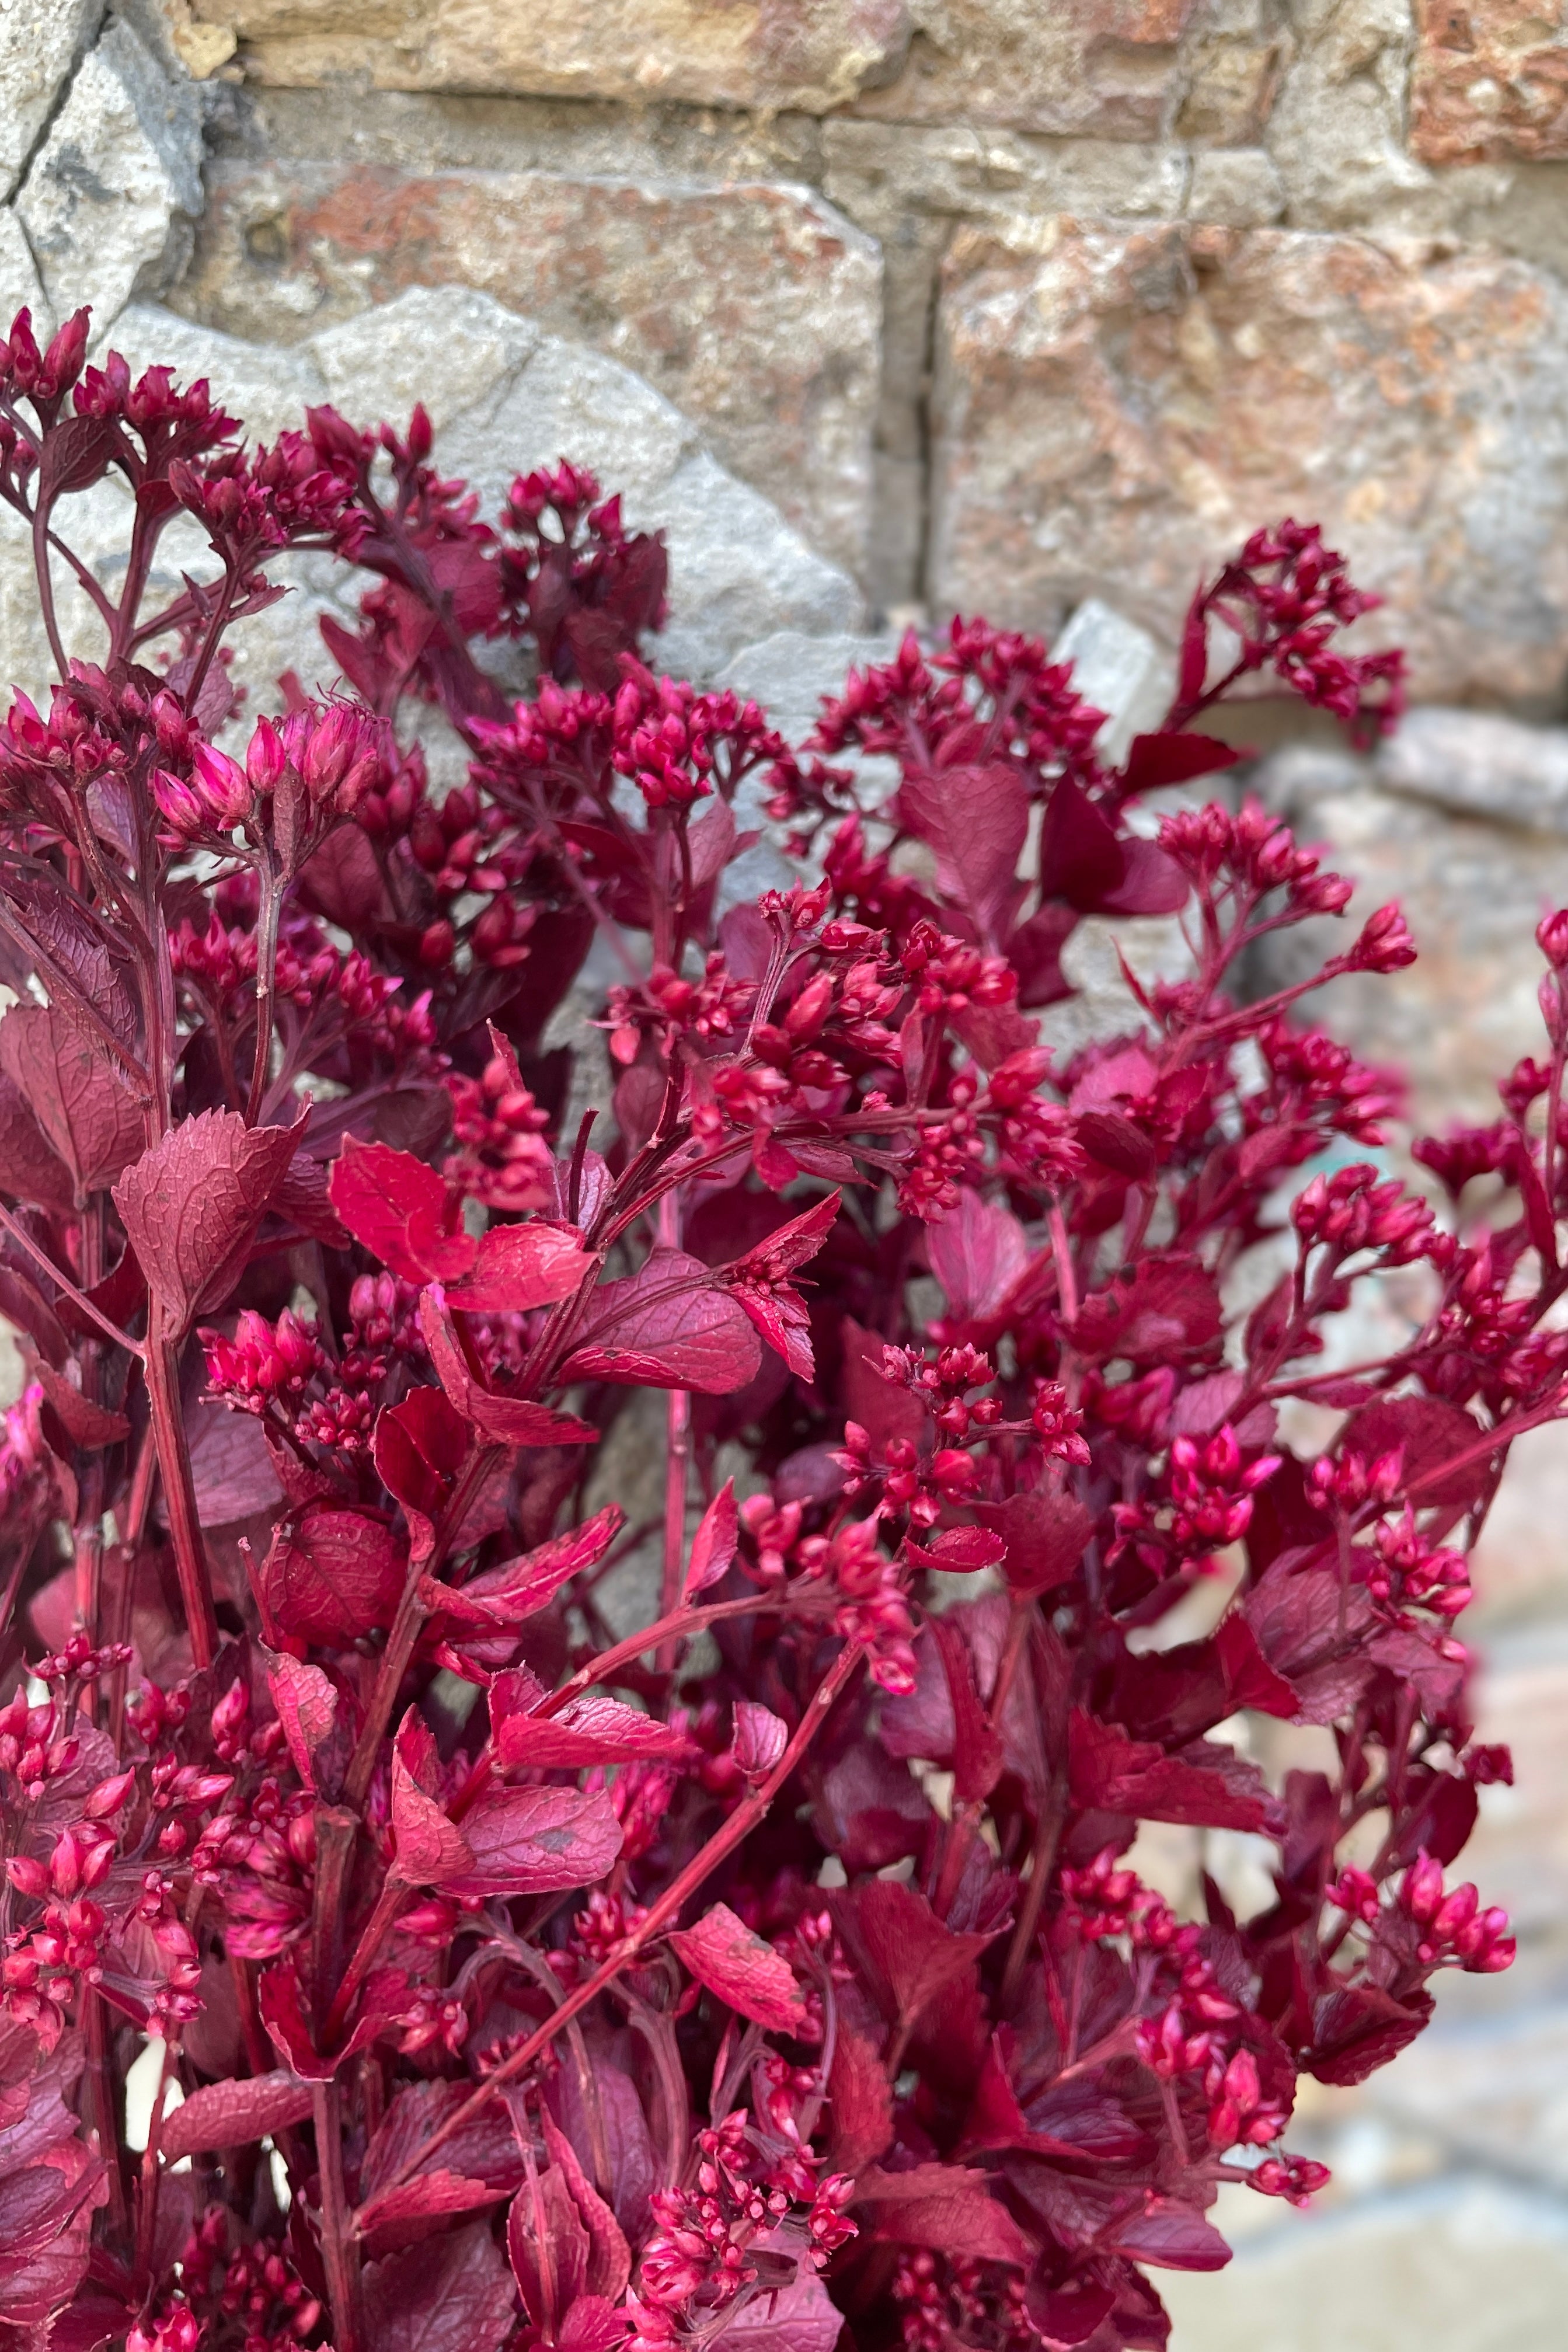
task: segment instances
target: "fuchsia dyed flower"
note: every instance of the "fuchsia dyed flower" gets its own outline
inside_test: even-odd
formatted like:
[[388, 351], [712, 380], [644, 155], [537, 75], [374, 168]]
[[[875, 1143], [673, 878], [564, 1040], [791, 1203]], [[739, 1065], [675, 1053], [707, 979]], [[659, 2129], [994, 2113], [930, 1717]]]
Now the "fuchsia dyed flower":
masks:
[[[1173, 712], [1110, 768], [1096, 712], [1037, 642], [970, 618], [852, 677], [795, 747], [752, 705], [657, 674], [666, 553], [570, 462], [519, 478], [498, 517], [435, 469], [429, 417], [369, 434], [327, 410], [250, 453], [206, 387], [87, 358], [84, 312], [40, 352], [25, 312], [0, 352], [0, 490], [44, 552], [69, 545], [71, 496], [116, 470], [136, 493], [139, 539], [98, 652], [0, 721], [0, 912], [37, 986], [0, 1022], [0, 1305], [25, 1339], [30, 1381], [0, 1433], [0, 1570], [12, 1615], [1, 1706], [0, 2205], [26, 2217], [26, 2255], [0, 2264], [0, 2335], [133, 2351], [694, 2352], [724, 2339], [881, 2352], [1158, 2352], [1167, 2327], [1148, 2269], [1226, 2260], [1209, 2215], [1221, 2182], [1303, 2203], [1327, 2174], [1288, 2143], [1298, 2081], [1358, 2082], [1422, 2030], [1436, 1971], [1507, 1966], [1508, 1920], [1450, 1873], [1507, 1750], [1475, 1744], [1462, 1617], [1472, 1547], [1513, 1436], [1568, 1412], [1561, 1292], [1568, 914], [1542, 923], [1544, 1052], [1504, 1077], [1497, 1122], [1415, 1148], [1448, 1196], [1442, 1213], [1367, 1159], [1392, 1133], [1399, 1086], [1299, 1015], [1317, 979], [1396, 971], [1415, 951], [1397, 907], [1379, 910], [1311, 982], [1250, 1002], [1257, 940], [1347, 909], [1351, 887], [1250, 799], [1129, 826], [1130, 803], [1236, 761], [1192, 723], [1232, 686], [1268, 680], [1372, 736], [1398, 710], [1400, 660], [1341, 641], [1370, 603], [1309, 525], [1262, 531], [1192, 604]], [[322, 624], [347, 691], [246, 715], [226, 657], [283, 548], [327, 550], [373, 573], [357, 631]], [[1058, 1059], [1039, 1037], [1078, 922], [1182, 912], [1198, 946], [1188, 972], [1129, 998], [1125, 1032]], [[1262, 1909], [1209, 1878], [1201, 1916], [1183, 1917], [1127, 1862], [1142, 1822], [1245, 1832], [1274, 1858]], [[1397, 1268], [1426, 1301], [1408, 1340], [1342, 1377], [1319, 1360], [1354, 1282]], [[816, 875], [735, 904], [736, 792], [749, 779]], [[1232, 1737], [1241, 1713], [1333, 1727], [1337, 1770], [1268, 1781]], [[466, 781], [437, 793], [408, 733], [411, 698], [437, 705], [470, 754]], [[144, 2161], [116, 2147], [126, 2065], [150, 2038], [162, 2068]], [[157, 540], [180, 509], [205, 524], [212, 563], [158, 604]], [[509, 705], [486, 642], [523, 641], [537, 687]], [[1223, 1613], [1202, 1639], [1160, 1639], [1201, 1579]], [[1342, 1416], [1310, 1459], [1290, 1444], [1294, 1400]], [[1278, 1280], [1243, 1314], [1237, 1272], [1273, 1251]], [[662, 1450], [662, 1492], [645, 1514], [641, 1455]]]

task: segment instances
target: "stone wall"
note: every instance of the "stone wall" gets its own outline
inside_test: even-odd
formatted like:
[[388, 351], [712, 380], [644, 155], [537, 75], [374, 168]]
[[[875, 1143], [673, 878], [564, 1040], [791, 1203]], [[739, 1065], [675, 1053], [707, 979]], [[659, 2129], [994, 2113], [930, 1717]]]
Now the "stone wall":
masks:
[[[497, 494], [515, 468], [569, 454], [595, 466], [672, 548], [671, 667], [763, 694], [793, 733], [879, 629], [970, 608], [1065, 640], [1123, 733], [1155, 714], [1175, 624], [1199, 570], [1281, 512], [1319, 519], [1388, 605], [1365, 629], [1410, 646], [1419, 709], [1374, 760], [1300, 724], [1249, 776], [1378, 901], [1404, 896], [1425, 955], [1391, 983], [1342, 982], [1333, 1016], [1365, 1053], [1405, 1060], [1418, 1117], [1489, 1116], [1492, 1075], [1537, 1044], [1531, 928], [1544, 902], [1567, 903], [1568, 386], [1568, 0], [0, 0], [0, 324], [24, 300], [46, 321], [90, 299], [101, 340], [211, 380], [264, 436], [326, 396], [363, 424], [427, 403], [443, 461]], [[1480, 1559], [1486, 1734], [1515, 1742], [1520, 1786], [1488, 1790], [1474, 1873], [1520, 1913], [1525, 1941], [1514, 1977], [1458, 1989], [1421, 2048], [1363, 2094], [1326, 2095], [1308, 2124], [1341, 2184], [1313, 2221], [1243, 2204], [1226, 2225], [1252, 2232], [1227, 2273], [1173, 2283], [1182, 2352], [1493, 2352], [1556, 2340], [1568, 2294], [1568, 2198], [1561, 2112], [1568, 2054], [1568, 1435], [1544, 1430], [1520, 1449]], [[283, 667], [322, 676], [317, 620], [345, 583], [306, 558], [241, 658], [258, 699]], [[47, 675], [20, 529], [0, 513], [0, 684]], [[1061, 1040], [1130, 1014], [1108, 925], [1085, 924], [1072, 948], [1085, 995], [1059, 1013]], [[107, 487], [79, 519], [88, 560], [113, 561], [125, 514]], [[1173, 926], [1138, 925], [1121, 942], [1145, 973], [1180, 953]]]
[[1556, 713], [1568, 598], [1568, 5], [1554, 0], [161, 0], [170, 42], [210, 92], [208, 204], [177, 307], [243, 335], [291, 341], [416, 283], [465, 282], [635, 366], [700, 425], [719, 457], [858, 579], [878, 608], [973, 606], [1049, 632], [1086, 593], [1119, 591], [1142, 621], [1168, 635], [1197, 565], [1282, 510], [1318, 516], [1390, 603], [1384, 627], [1411, 646], [1421, 693]]

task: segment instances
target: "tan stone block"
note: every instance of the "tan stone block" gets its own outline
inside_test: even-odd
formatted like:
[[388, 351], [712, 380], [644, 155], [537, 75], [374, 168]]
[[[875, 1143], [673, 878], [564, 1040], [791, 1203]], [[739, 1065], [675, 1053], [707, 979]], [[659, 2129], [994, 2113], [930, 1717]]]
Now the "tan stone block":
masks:
[[1534, 161], [1568, 158], [1568, 5], [1558, 0], [1416, 0], [1417, 45], [1412, 70], [1410, 112], [1413, 144], [1423, 160], [1435, 163], [1508, 158]]
[[901, 75], [858, 100], [855, 110], [905, 122], [973, 122], [1055, 134], [1091, 134], [1121, 139], [1148, 138], [1162, 130], [1184, 83], [1178, 44], [1195, 11], [1196, 0], [939, 0], [914, 12], [919, 28]]
[[637, 370], [700, 426], [724, 464], [768, 495], [818, 551], [863, 575], [869, 536], [881, 299], [877, 244], [807, 189], [756, 184], [707, 190], [523, 172], [439, 172], [422, 176], [372, 167], [215, 165], [195, 261], [178, 299], [188, 315], [253, 341], [290, 341], [386, 301], [409, 285], [465, 284]]
[[1360, 238], [1170, 225], [1131, 228], [1059, 217], [960, 231], [944, 265], [937, 337], [931, 602], [1048, 633], [1083, 595], [1105, 593], [1170, 639], [1201, 568], [1229, 555], [1254, 529], [1289, 514], [1318, 520], [1387, 608], [1363, 625], [1363, 641], [1405, 644], [1417, 695], [1555, 693], [1568, 625], [1568, 451], [1560, 387], [1568, 360], [1568, 298], [1551, 273], [1489, 251], [1389, 253]]
[[196, 16], [234, 29], [247, 72], [262, 83], [295, 87], [354, 77], [380, 89], [481, 92], [826, 110], [898, 69], [910, 37], [907, 0], [196, 0]]

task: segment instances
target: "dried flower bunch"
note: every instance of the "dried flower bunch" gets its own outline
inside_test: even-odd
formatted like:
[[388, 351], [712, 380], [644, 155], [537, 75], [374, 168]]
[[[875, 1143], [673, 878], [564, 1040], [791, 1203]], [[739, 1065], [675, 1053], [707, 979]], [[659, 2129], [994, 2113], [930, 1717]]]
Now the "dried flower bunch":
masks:
[[[1507, 1753], [1473, 1744], [1456, 1615], [1510, 1438], [1568, 1409], [1568, 1335], [1559, 1327], [1568, 915], [1542, 926], [1549, 1056], [1510, 1075], [1495, 1127], [1419, 1148], [1455, 1204], [1446, 1218], [1365, 1159], [1394, 1106], [1388, 1082], [1238, 976], [1264, 932], [1342, 911], [1351, 892], [1256, 803], [1128, 823], [1147, 794], [1231, 764], [1203, 714], [1237, 685], [1289, 689], [1370, 735], [1399, 709], [1399, 658], [1340, 650], [1367, 602], [1310, 527], [1261, 532], [1192, 607], [1171, 718], [1111, 770], [1096, 754], [1100, 719], [1036, 642], [973, 621], [850, 679], [797, 749], [753, 705], [659, 677], [644, 661], [665, 603], [665, 552], [572, 467], [519, 480], [495, 521], [432, 467], [428, 421], [366, 435], [323, 409], [270, 449], [245, 449], [205, 386], [86, 362], [85, 313], [39, 352], [23, 312], [0, 352], [0, 495], [29, 528], [58, 677], [47, 713], [18, 693], [0, 732], [0, 1297], [28, 1363], [5, 1435], [0, 2329], [16, 2352], [455, 2352], [1158, 2347], [1167, 2327], [1148, 2269], [1218, 2266], [1217, 2184], [1300, 2200], [1323, 2174], [1284, 2145], [1298, 2075], [1354, 2083], [1420, 2032], [1436, 1969], [1505, 1967], [1508, 1922], [1445, 1878]], [[371, 572], [359, 633], [325, 626], [347, 693], [241, 722], [228, 642], [301, 548]], [[1082, 919], [1183, 910], [1194, 950], [1189, 977], [1142, 992], [1129, 1034], [1055, 1061], [1031, 1016], [1069, 992], [1061, 951]], [[1261, 1908], [1205, 1876], [1203, 1916], [1185, 1919], [1127, 1861], [1142, 1822], [1247, 1833], [1273, 1871]], [[663, 1392], [668, 1467], [659, 1524], [593, 1505], [595, 1451], [643, 1389]], [[1322, 1335], [1359, 1276], [1398, 1266], [1428, 1286], [1425, 1319], [1384, 1359], [1325, 1371]], [[595, 957], [614, 1104], [563, 1122], [574, 1074], [551, 1020]], [[820, 881], [750, 899], [734, 885], [746, 779]], [[108, 586], [71, 550], [71, 499], [112, 476], [128, 488], [126, 558]], [[1269, 1784], [1237, 1729], [1246, 1717], [1314, 1727], [1321, 1763]], [[444, 712], [470, 759], [467, 783], [436, 796], [407, 723], [419, 702]], [[1391, 907], [1322, 970], [1387, 972], [1414, 952]], [[67, 660], [53, 591], [70, 575], [102, 630], [94, 663]], [[618, 1638], [604, 1578], [645, 1556], [660, 1600]], [[145, 2152], [127, 2147], [126, 2077], [157, 2071]], [[160, 537], [195, 520], [208, 558], [172, 574]], [[1207, 1593], [1213, 1631], [1173, 1640], [1172, 1611]], [[522, 649], [536, 683], [514, 702], [496, 676]], [[1274, 1253], [1278, 1279], [1247, 1308], [1243, 1276]]]

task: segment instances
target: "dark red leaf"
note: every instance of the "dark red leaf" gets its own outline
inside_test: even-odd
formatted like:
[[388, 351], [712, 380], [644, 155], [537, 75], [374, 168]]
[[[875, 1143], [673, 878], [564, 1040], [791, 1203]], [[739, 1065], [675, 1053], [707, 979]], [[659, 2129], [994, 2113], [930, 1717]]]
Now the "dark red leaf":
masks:
[[1028, 2269], [1034, 2257], [1029, 2243], [1005, 2207], [993, 2196], [986, 2172], [951, 2164], [925, 2162], [905, 2170], [884, 2172], [875, 2168], [860, 2176], [857, 2199], [872, 2207], [874, 2233], [880, 2240], [920, 2247], [964, 2262], [996, 2262]]
[[363, 2274], [368, 2340], [378, 2352], [497, 2352], [511, 2333], [515, 2317], [514, 2287], [510, 2268], [486, 2225], [476, 2223], [369, 2264]]
[[551, 1892], [592, 1885], [612, 1870], [621, 1847], [622, 1832], [607, 1791], [541, 1787], [506, 1788], [491, 1783], [462, 1817], [461, 1830], [472, 1858], [471, 1864], [429, 1883], [440, 1885], [460, 1898], [471, 1895], [482, 1898]]
[[550, 1305], [574, 1293], [598, 1262], [584, 1251], [581, 1234], [572, 1229], [538, 1222], [490, 1227], [479, 1239], [472, 1269], [460, 1280], [447, 1284], [446, 1296], [451, 1307], [468, 1311], [522, 1311]]
[[1073, 1326], [1074, 1345], [1092, 1360], [1123, 1357], [1139, 1365], [1184, 1362], [1214, 1348], [1221, 1330], [1223, 1308], [1211, 1275], [1193, 1256], [1149, 1255], [1086, 1299]]
[[627, 1384], [688, 1388], [712, 1394], [728, 1394], [747, 1385], [760, 1368], [761, 1351], [757, 1335], [742, 1308], [698, 1259], [678, 1250], [656, 1246], [637, 1276], [600, 1285], [593, 1298], [581, 1339], [561, 1376], [563, 1381], [598, 1379]]
[[59, 1420], [71, 1444], [91, 1452], [121, 1441], [130, 1434], [130, 1423], [125, 1415], [91, 1402], [62, 1372], [54, 1370], [47, 1362], [40, 1361], [34, 1366], [34, 1376]]
[[1005, 1205], [987, 1203], [973, 1190], [963, 1189], [954, 1210], [926, 1228], [927, 1251], [932, 1271], [947, 1294], [950, 1315], [959, 1320], [983, 1319], [995, 1313], [1026, 1266], [1031, 1254], [1021, 1223]]
[[840, 2021], [828, 2084], [832, 2133], [831, 2160], [834, 2169], [857, 2173], [881, 2156], [892, 2142], [894, 2132], [891, 2090], [880, 2058], [871, 2043], [852, 2027]]
[[992, 1727], [977, 1691], [970, 1652], [956, 1623], [935, 1614], [928, 1620], [927, 1635], [939, 1650], [953, 1711], [954, 1793], [961, 1803], [979, 1802], [991, 1793], [1003, 1766], [1002, 1741]]
[[212, 1311], [223, 1303], [241, 1270], [257, 1227], [292, 1160], [304, 1120], [294, 1128], [247, 1127], [237, 1113], [214, 1110], [180, 1122], [129, 1168], [113, 1188], [113, 1198], [139, 1261], [174, 1332], [184, 1332], [198, 1310]]
[[1149, 916], [1174, 913], [1184, 904], [1192, 885], [1183, 866], [1152, 841], [1131, 835], [1122, 840], [1124, 868], [1121, 880], [1104, 893], [1099, 904], [1101, 911], [1110, 914]]
[[313, 1503], [279, 1527], [266, 1558], [255, 1574], [257, 1601], [266, 1622], [297, 1640], [320, 1643], [350, 1642], [369, 1632], [390, 1625], [406, 1580], [407, 1553], [384, 1520], [359, 1510]]
[[788, 1961], [723, 1904], [718, 1902], [691, 1929], [673, 1931], [668, 1940], [689, 1972], [727, 2005], [767, 2029], [788, 2033], [798, 2030], [805, 2020], [805, 2003]]
[[728, 1572], [738, 1549], [739, 1516], [731, 1479], [728, 1480], [705, 1512], [693, 1537], [682, 1596], [689, 1602]]
[[935, 854], [938, 887], [945, 897], [965, 908], [983, 933], [991, 933], [1017, 887], [1016, 877], [1028, 824], [1028, 799], [1022, 781], [1011, 768], [996, 763], [979, 767], [962, 766], [907, 773], [899, 794], [898, 807], [907, 828], [929, 843]]
[[0, 1020], [0, 1067], [18, 1090], [47, 1143], [68, 1172], [79, 1202], [110, 1182], [144, 1150], [146, 1130], [142, 1113], [106, 1053], [58, 1008], [19, 1003]]
[[835, 1916], [879, 2003], [891, 2021], [909, 2025], [942, 1993], [970, 1971], [993, 1937], [990, 1934], [959, 1933], [942, 1924], [922, 1895], [895, 1880], [876, 1880], [831, 1900]]
[[1174, 731], [1139, 735], [1132, 740], [1122, 772], [1123, 786], [1130, 795], [1191, 780], [1233, 767], [1247, 754], [1215, 738], [1197, 733]]
[[1258, 1772], [1226, 1748], [1198, 1741], [1182, 1757], [1167, 1755], [1155, 1742], [1134, 1740], [1115, 1727], [1100, 1723], [1082, 1709], [1074, 1709], [1069, 1725], [1069, 1790], [1073, 1803], [1081, 1808], [1193, 1825], [1279, 1832], [1279, 1811]]
[[[16, 1199], [59, 1213], [74, 1206], [75, 1188], [72, 1172], [48, 1142], [20, 1090], [9, 1076], [0, 1077], [0, 1190]], [[4, 1025], [0, 1024], [0, 1042], [4, 1037]]]
[[1055, 1589], [1075, 1575], [1094, 1527], [1093, 1514], [1074, 1495], [1065, 1492], [1057, 1495], [1019, 1493], [998, 1504], [978, 1503], [975, 1513], [1006, 1548], [1003, 1571], [1010, 1590], [1021, 1595], [1032, 1597]]
[[500, 1675], [489, 1686], [489, 1704], [496, 1750], [503, 1770], [575, 1769], [643, 1759], [683, 1760], [695, 1753], [688, 1734], [605, 1695], [591, 1694], [574, 1700], [552, 1716], [509, 1708], [509, 1687], [523, 1680], [520, 1675]]
[[467, 1457], [470, 1437], [468, 1423], [437, 1390], [417, 1388], [397, 1406], [384, 1410], [377, 1419], [374, 1441], [374, 1465], [387, 1489], [407, 1508], [433, 1520], [450, 1494], [453, 1481]]
[[1479, 1426], [1464, 1409], [1437, 1398], [1408, 1396], [1373, 1402], [1352, 1414], [1340, 1432], [1339, 1450], [1352, 1450], [1372, 1458], [1402, 1449], [1405, 1483], [1417, 1503], [1464, 1507], [1475, 1501], [1489, 1480], [1489, 1458]]
[[245, 2146], [309, 2117], [312, 2102], [311, 2085], [287, 2070], [199, 2086], [186, 2095], [184, 2104], [164, 2120], [160, 2138], [160, 2152], [166, 2164], [196, 2154]]
[[1043, 894], [1062, 899], [1081, 912], [1093, 912], [1122, 879], [1126, 864], [1123, 845], [1108, 818], [1069, 777], [1061, 777], [1053, 787], [1043, 821], [1039, 850], [1039, 868]]
[[328, 1182], [332, 1206], [351, 1233], [394, 1273], [411, 1282], [458, 1280], [474, 1265], [478, 1246], [460, 1226], [460, 1201], [435, 1171], [411, 1154], [379, 1144], [363, 1144], [350, 1133]]
[[324, 1671], [286, 1654], [267, 1654], [268, 1684], [292, 1760], [306, 1788], [318, 1790], [317, 1758], [336, 1731], [339, 1694]]
[[612, 1503], [588, 1519], [526, 1554], [475, 1574], [458, 1588], [429, 1580], [423, 1590], [426, 1605], [460, 1623], [481, 1627], [516, 1627], [542, 1611], [573, 1576], [599, 1562], [624, 1524], [625, 1514]]

